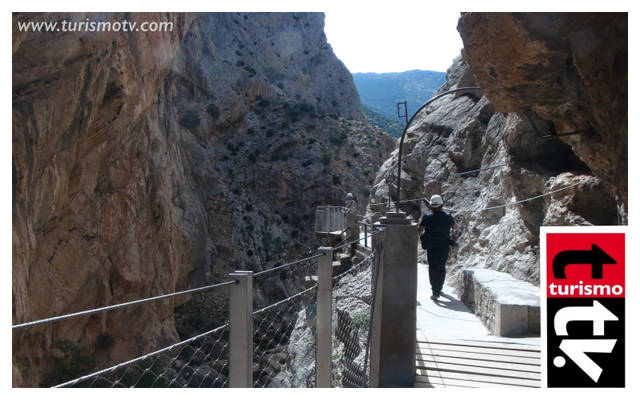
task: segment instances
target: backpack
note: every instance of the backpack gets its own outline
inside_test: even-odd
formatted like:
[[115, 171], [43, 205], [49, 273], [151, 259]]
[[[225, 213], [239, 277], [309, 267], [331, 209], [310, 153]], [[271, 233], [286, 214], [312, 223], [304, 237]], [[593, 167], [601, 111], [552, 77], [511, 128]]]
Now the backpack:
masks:
[[429, 213], [425, 217], [425, 229], [423, 234], [421, 237], [421, 244], [423, 249], [428, 249], [432, 247], [448, 247], [451, 245], [451, 241], [449, 233], [451, 226], [451, 219], [450, 215], [444, 212]]

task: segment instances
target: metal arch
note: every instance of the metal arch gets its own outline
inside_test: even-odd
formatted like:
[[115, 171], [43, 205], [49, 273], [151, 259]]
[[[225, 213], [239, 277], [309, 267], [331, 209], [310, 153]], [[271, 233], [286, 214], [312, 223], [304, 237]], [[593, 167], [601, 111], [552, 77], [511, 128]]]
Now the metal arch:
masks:
[[[412, 116], [407, 123], [403, 131], [399, 145], [398, 160], [397, 188], [397, 192], [396, 209], [399, 210], [401, 174], [402, 152], [402, 148], [405, 136], [408, 129], [411, 124], [416, 116], [427, 106], [434, 101], [445, 95], [456, 92], [460, 91], [479, 90], [483, 90], [478, 87], [465, 87], [463, 88], [453, 89], [442, 93], [433, 97], [420, 107]], [[405, 116], [406, 119], [406, 113]]]
[[531, 118], [528, 114], [530, 110], [526, 110], [523, 114], [529, 122], [533, 128], [537, 136], [542, 139], [553, 139], [566, 136], [575, 135], [581, 134], [581, 132], [574, 132], [558, 134], [552, 134], [544, 136], [539, 132], [536, 126]]

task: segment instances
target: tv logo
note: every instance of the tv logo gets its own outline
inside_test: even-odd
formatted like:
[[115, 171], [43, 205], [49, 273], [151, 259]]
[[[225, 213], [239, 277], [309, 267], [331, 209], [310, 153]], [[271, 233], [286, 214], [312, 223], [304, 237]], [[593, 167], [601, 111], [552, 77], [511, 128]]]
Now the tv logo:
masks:
[[547, 326], [547, 387], [624, 387], [625, 381], [624, 365], [625, 267], [625, 233], [545, 233], [546, 240], [546, 256]]

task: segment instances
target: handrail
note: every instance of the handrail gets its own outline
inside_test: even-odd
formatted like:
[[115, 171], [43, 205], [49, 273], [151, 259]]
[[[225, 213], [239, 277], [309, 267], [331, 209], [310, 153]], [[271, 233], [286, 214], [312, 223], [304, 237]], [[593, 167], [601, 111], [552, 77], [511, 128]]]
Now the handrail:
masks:
[[402, 167], [401, 169], [402, 157], [402, 148], [405, 136], [408, 129], [411, 124], [416, 116], [428, 105], [434, 101], [445, 95], [456, 92], [460, 91], [479, 90], [483, 90], [478, 87], [465, 87], [463, 88], [453, 89], [442, 93], [433, 97], [429, 100], [423, 105], [412, 115], [411, 119], [407, 122], [402, 134], [401, 139], [399, 144], [398, 159], [397, 189], [397, 194], [396, 207], [399, 211], [400, 191], [401, 185], [401, 175]]
[[[347, 243], [339, 245], [331, 249], [335, 251], [338, 250], [339, 250], [352, 244], [358, 242], [365, 238], [359, 238]], [[364, 237], [371, 237], [380, 233], [385, 229], [383, 228], [382, 228], [375, 231], [374, 231], [369, 235]]]
[[553, 135], [553, 134], [548, 135], [544, 136], [539, 132], [536, 126], [533, 122], [531, 118], [528, 114], [530, 110], [526, 110], [523, 114], [529, 122], [533, 128], [537, 136], [542, 139], [553, 139], [566, 136], [575, 135], [581, 134], [581, 132], [574, 132], [558, 134]]
[[[165, 299], [181, 295], [194, 293], [236, 283], [235, 281], [230, 281], [221, 283], [193, 289], [153, 297], [100, 308], [88, 310], [70, 314], [33, 321], [12, 326], [12, 330], [16, 330], [44, 324], [52, 323], [68, 319], [102, 312], [109, 311], [134, 305], [137, 305], [153, 301]], [[256, 273], [253, 277], [257, 276], [275, 271], [295, 264], [314, 259], [319, 257], [319, 255], [315, 255], [310, 257]]]
[[100, 312], [109, 311], [129, 306], [136, 305], [186, 294], [189, 294], [218, 287], [220, 287], [236, 283], [234, 280], [222, 283], [184, 291], [167, 294], [120, 304], [89, 310], [79, 312], [45, 319], [25, 323], [12, 326], [12, 330], [16, 330], [43, 324], [56, 322], [67, 319], [77, 317], [88, 315]]

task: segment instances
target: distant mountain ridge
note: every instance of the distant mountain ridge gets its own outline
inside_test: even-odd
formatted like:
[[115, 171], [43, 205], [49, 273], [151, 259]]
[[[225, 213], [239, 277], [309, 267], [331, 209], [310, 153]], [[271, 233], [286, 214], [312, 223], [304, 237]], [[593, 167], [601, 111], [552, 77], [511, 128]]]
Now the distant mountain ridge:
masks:
[[[407, 110], [409, 117], [422, 105], [432, 97], [437, 89], [446, 82], [446, 74], [442, 72], [419, 70], [412, 70], [403, 72], [391, 73], [353, 73], [354, 82], [358, 91], [362, 105], [368, 110], [379, 113], [386, 117], [391, 118], [399, 122], [404, 126], [404, 119], [397, 118], [397, 103], [407, 101]], [[365, 111], [369, 118], [371, 113]], [[388, 132], [396, 136], [396, 132]]]

